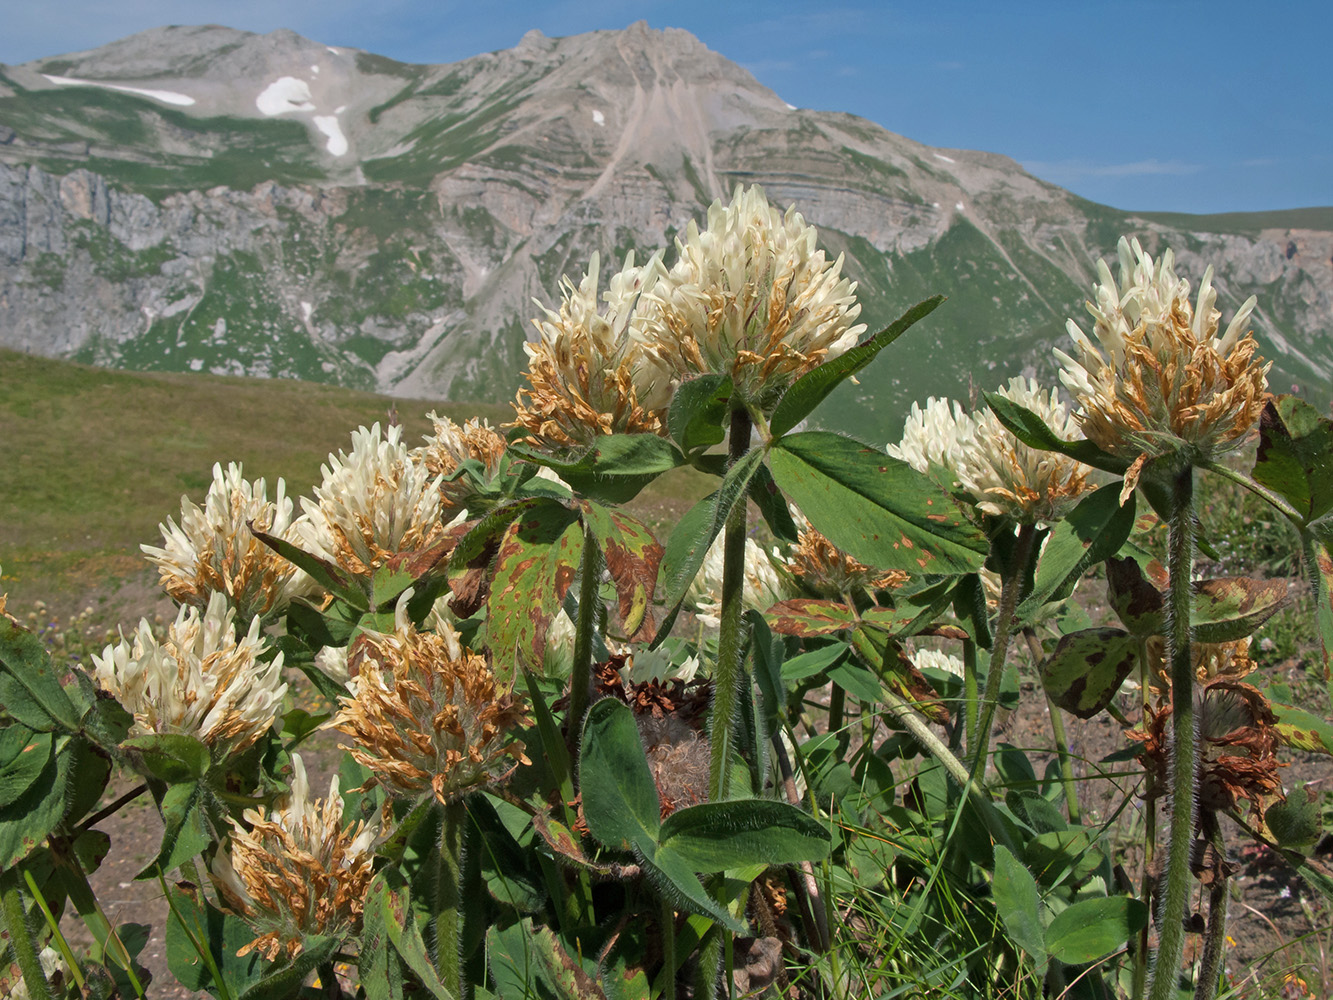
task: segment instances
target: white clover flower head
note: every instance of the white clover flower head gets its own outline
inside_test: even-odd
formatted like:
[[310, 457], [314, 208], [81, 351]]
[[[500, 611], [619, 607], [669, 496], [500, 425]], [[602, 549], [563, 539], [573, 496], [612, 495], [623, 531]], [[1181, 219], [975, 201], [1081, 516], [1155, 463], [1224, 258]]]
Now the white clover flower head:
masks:
[[[746, 538], [743, 595], [743, 607], [763, 612], [789, 596], [786, 585], [775, 567], [774, 559], [781, 563], [781, 557], [769, 554], [751, 538]], [[722, 598], [724, 533], [720, 533], [709, 547], [700, 570], [687, 591], [685, 603], [693, 609], [701, 623], [710, 628], [719, 627]]]
[[[1062, 518], [1094, 484], [1088, 479], [1093, 469], [1060, 453], [1033, 448], [1021, 442], [1002, 425], [995, 413], [988, 408], [974, 415], [971, 437], [961, 447], [961, 461], [956, 469], [961, 483], [975, 497], [981, 510], [1022, 523], [1051, 522]], [[1055, 388], [1046, 393], [1037, 381], [1014, 377], [996, 393], [1035, 413], [1062, 440], [1071, 441], [1083, 438], [1077, 421], [1059, 400]]]
[[645, 305], [635, 323], [635, 334], [664, 365], [676, 383], [702, 373], [730, 374], [740, 399], [768, 411], [796, 378], [853, 346], [866, 326], [854, 323], [860, 312], [853, 283], [841, 275], [843, 257], [831, 263], [816, 245], [817, 233], [792, 206], [785, 214], [770, 206], [761, 187], [737, 187], [728, 206], [717, 200], [709, 209], [705, 230], [690, 221], [684, 240], [676, 240], [678, 260], [645, 295]]
[[193, 606], [182, 606], [163, 643], [158, 642], [147, 619], [142, 619], [133, 637], [106, 647], [101, 657], [92, 656], [98, 685], [116, 697], [135, 718], [133, 734], [178, 733], [196, 737], [212, 748], [218, 759], [252, 745], [272, 724], [288, 687], [282, 680], [282, 653], [265, 662], [268, 646], [260, 632], [260, 619], [252, 619], [248, 633], [238, 640], [234, 626], [236, 613], [222, 593], [214, 592], [203, 615]]
[[285, 482], [279, 478], [274, 501], [267, 500], [265, 479], [246, 481], [241, 465], [233, 463], [224, 472], [220, 463], [213, 466], [213, 481], [201, 508], [182, 495], [180, 525], [169, 519], [159, 526], [166, 544], [162, 547], [140, 545], [149, 560], [159, 568], [160, 583], [175, 601], [205, 609], [213, 592], [224, 593], [244, 618], [279, 615], [294, 597], [309, 594], [315, 589], [313, 580], [252, 535], [249, 526], [290, 541], [294, 536], [294, 504], [285, 494]]
[[914, 401], [905, 424], [902, 439], [898, 444], [889, 444], [885, 449], [890, 456], [906, 462], [919, 472], [928, 473], [932, 466], [938, 466], [955, 473], [962, 461], [962, 450], [976, 432], [975, 419], [964, 411], [961, 403], [944, 398], [929, 397], [924, 408]]
[[292, 754], [293, 776], [288, 794], [271, 810], [247, 809], [241, 822], [233, 818], [230, 854], [219, 851], [210, 867], [213, 880], [226, 902], [261, 934], [237, 952], [241, 957], [255, 949], [272, 962], [280, 953], [292, 958], [301, 952], [305, 935], [352, 935], [358, 929], [371, 879], [374, 848], [381, 835], [381, 818], [344, 830], [342, 824], [343, 809], [338, 776], [332, 778], [327, 799], [312, 801], [304, 762], [299, 754]]
[[534, 320], [540, 339], [523, 345], [529, 361], [528, 386], [517, 393], [515, 426], [523, 427], [538, 443], [563, 449], [590, 444], [599, 436], [612, 433], [665, 433], [665, 416], [672, 389], [669, 374], [630, 332], [642, 295], [649, 289], [661, 270], [658, 254], [638, 267], [631, 251], [599, 304], [598, 291], [600, 256], [594, 252], [587, 271], [577, 286], [567, 278], [562, 279], [562, 303], [558, 312], [537, 304], [544, 316]]
[[1255, 356], [1256, 342], [1244, 331], [1256, 303], [1254, 296], [1242, 304], [1224, 332], [1218, 336], [1221, 313], [1216, 309], [1211, 266], [1205, 271], [1194, 306], [1190, 303], [1188, 282], [1175, 276], [1173, 252], [1168, 248], [1156, 263], [1137, 243], [1122, 238], [1118, 245], [1120, 275], [1118, 284], [1104, 261], [1098, 261], [1098, 280], [1088, 309], [1094, 320], [1095, 344], [1072, 319], [1066, 324], [1078, 357], [1057, 349], [1054, 353], [1064, 367], [1060, 377], [1081, 406], [1079, 418], [1086, 436], [1106, 451], [1139, 461], [1186, 451], [1192, 460], [1213, 458], [1237, 447], [1256, 421], [1265, 397], [1267, 365]]
[[382, 434], [378, 422], [369, 429], [362, 427], [352, 434], [352, 451], [329, 456], [329, 463], [322, 467], [323, 481], [315, 490], [315, 499], [301, 498], [307, 517], [293, 528], [302, 547], [358, 576], [368, 576], [396, 554], [424, 549], [444, 536], [439, 476], [432, 477], [424, 465], [410, 460], [400, 426], [392, 425]]
[[961, 678], [965, 672], [965, 667], [961, 659], [957, 657], [938, 650], [923, 648], [911, 652], [912, 663], [919, 669], [937, 669]]

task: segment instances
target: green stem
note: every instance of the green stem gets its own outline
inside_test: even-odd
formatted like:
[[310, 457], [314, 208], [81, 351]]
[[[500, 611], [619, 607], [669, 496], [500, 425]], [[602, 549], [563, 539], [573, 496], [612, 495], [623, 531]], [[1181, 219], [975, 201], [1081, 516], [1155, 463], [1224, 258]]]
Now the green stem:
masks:
[[1285, 498], [1263, 486], [1243, 472], [1232, 469], [1217, 461], [1211, 460], [1200, 464], [1201, 468], [1228, 479], [1246, 488], [1266, 501], [1291, 521], [1299, 528], [1304, 527], [1306, 520]]
[[52, 934], [52, 938], [61, 954], [78, 987], [82, 990], [85, 984], [85, 978], [65, 937], [61, 932], [58, 922], [40, 891], [31, 872], [25, 869], [22, 875], [36, 904], [41, 911]]
[[1031, 554], [1035, 535], [1035, 525], [1024, 524], [1019, 527], [1009, 572], [1003, 580], [982, 709], [975, 740], [969, 746], [972, 774], [978, 776], [984, 775], [993, 721], [998, 704], [1011, 628], [1022, 583]]
[[[1054, 701], [1047, 697], [1048, 708], [1055, 745], [1059, 761], [1069, 820], [1072, 825], [1081, 825], [1081, 809], [1078, 797], [1078, 789], [1061, 709]], [[1023, 634], [1031, 656], [1034, 668], [1039, 670], [1045, 655], [1034, 629], [1024, 628]]]
[[1215, 816], [1209, 815], [1208, 822], [1210, 838], [1220, 862], [1215, 872], [1209, 892], [1209, 913], [1204, 942], [1204, 946], [1194, 1000], [1213, 1000], [1219, 987], [1226, 934], [1228, 893], [1229, 880], [1226, 874], [1224, 847], [1220, 829]]
[[965, 718], [964, 728], [966, 741], [966, 746], [969, 751], [975, 744], [976, 728], [978, 720], [979, 696], [979, 687], [977, 673], [977, 645], [972, 639], [964, 639], [963, 644], [964, 686], [965, 702], [964, 706]]
[[[1144, 816], [1144, 855], [1140, 886], [1140, 898], [1151, 906], [1153, 880], [1152, 865], [1156, 852], [1156, 789], [1152, 771], [1148, 769], [1145, 773]], [[1140, 674], [1141, 715], [1140, 726], [1146, 728], [1148, 724], [1151, 705], [1151, 667], [1149, 663], [1147, 637], [1140, 637], [1138, 643]], [[1145, 925], [1139, 935], [1139, 946], [1135, 954], [1131, 997], [1135, 1000], [1141, 1000], [1145, 991], [1149, 951], [1149, 925]]]
[[11, 945], [30, 998], [34, 1000], [51, 1000], [51, 993], [34, 946], [32, 934], [19, 885], [17, 868], [12, 867], [0, 875], [0, 902], [3, 908], [5, 923]]
[[1183, 952], [1184, 932], [1183, 923], [1191, 884], [1190, 857], [1195, 821], [1196, 791], [1196, 745], [1190, 627], [1191, 577], [1193, 549], [1193, 469], [1188, 465], [1173, 478], [1169, 516], [1168, 557], [1169, 585], [1167, 607], [1167, 652], [1171, 669], [1172, 693], [1172, 726], [1169, 758], [1170, 802], [1166, 868], [1158, 920], [1159, 940], [1150, 978], [1149, 993], [1151, 1000], [1171, 1000], [1175, 997], [1177, 973]]
[[830, 735], [837, 736], [843, 727], [845, 710], [846, 690], [834, 681], [831, 687], [827, 731]]
[[580, 577], [580, 586], [575, 646], [571, 671], [569, 712], [567, 719], [567, 741], [571, 751], [576, 747], [581, 731], [582, 720], [589, 703], [593, 655], [593, 640], [596, 627], [596, 608], [601, 565], [600, 554], [593, 531], [585, 525]]
[[334, 961], [329, 961], [319, 965], [317, 972], [323, 995], [330, 1000], [338, 1000], [344, 996], [338, 981]]
[[[742, 619], [747, 506], [743, 497], [733, 507], [726, 520], [723, 548], [723, 573], [717, 661], [714, 672], [714, 692], [710, 715], [709, 733], [711, 742], [709, 801], [719, 801], [727, 798], [730, 782], [730, 762], [743, 641]], [[732, 411], [729, 438], [729, 467], [739, 460], [748, 452], [752, 426], [747, 410], [738, 408]]]
[[463, 927], [463, 904], [461, 891], [463, 842], [467, 821], [467, 809], [465, 800], [455, 800], [444, 805], [442, 819], [434, 905], [436, 956], [436, 968], [442, 983], [455, 998], [463, 998], [461, 968], [461, 935]]
[[665, 975], [662, 977], [663, 989], [661, 1000], [676, 1000], [675, 912], [670, 901], [663, 895], [660, 902], [660, 917]]

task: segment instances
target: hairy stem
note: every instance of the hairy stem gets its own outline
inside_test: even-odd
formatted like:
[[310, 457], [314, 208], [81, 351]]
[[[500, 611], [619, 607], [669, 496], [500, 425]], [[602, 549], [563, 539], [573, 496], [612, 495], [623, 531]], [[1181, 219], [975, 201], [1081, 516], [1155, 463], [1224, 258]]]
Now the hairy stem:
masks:
[[596, 609], [600, 571], [600, 554], [593, 531], [585, 525], [580, 577], [580, 589], [573, 664], [571, 671], [570, 704], [566, 723], [567, 739], [571, 751], [576, 747], [590, 695], [594, 632], [596, 628]]
[[[972, 639], [964, 639], [963, 644], [964, 686], [965, 705], [964, 703], [965, 721], [964, 730], [968, 749], [975, 745], [976, 726], [978, 721], [979, 695], [979, 687], [977, 673], [977, 645]], [[954, 743], [958, 742], [959, 737], [955, 736]]]
[[[709, 735], [711, 743], [709, 802], [726, 799], [730, 783], [730, 762], [743, 643], [742, 619], [747, 507], [743, 497], [733, 507], [726, 520], [723, 547], [723, 573], [717, 661], [714, 672], [714, 695], [710, 713]], [[729, 466], [734, 464], [748, 452], [752, 427], [751, 418], [746, 410], [740, 408], [732, 410], [729, 440]]]
[[[1153, 880], [1152, 865], [1156, 852], [1156, 823], [1157, 817], [1155, 781], [1151, 770], [1145, 771], [1143, 864], [1140, 883], [1140, 898], [1151, 906]], [[1145, 924], [1139, 935], [1139, 945], [1136, 951], [1131, 994], [1133, 1000], [1141, 1000], [1144, 994], [1148, 964], [1150, 924]], [[1140, 637], [1138, 644], [1140, 675], [1141, 714], [1140, 727], [1147, 728], [1151, 704], [1151, 678], [1146, 637]]]
[[984, 775], [992, 727], [999, 699], [1012, 623], [1023, 578], [1031, 556], [1035, 533], [1035, 525], [1023, 524], [1019, 528], [1009, 571], [1003, 580], [982, 709], [974, 741], [970, 742], [971, 771], [974, 776]]
[[463, 842], [467, 823], [467, 808], [464, 799], [444, 804], [437, 865], [434, 907], [436, 952], [436, 968], [442, 983], [455, 998], [463, 998], [461, 968], [461, 937], [463, 926], [463, 903], [461, 890]]
[[[1062, 783], [1065, 794], [1069, 820], [1072, 825], [1081, 825], [1081, 809], [1078, 797], [1078, 789], [1061, 709], [1047, 696], [1048, 710], [1060, 767]], [[1024, 628], [1023, 634], [1035, 668], [1039, 669], [1044, 656], [1040, 641], [1032, 628]]]
[[1168, 556], [1169, 586], [1167, 606], [1167, 654], [1170, 664], [1172, 687], [1172, 722], [1169, 758], [1170, 806], [1166, 865], [1158, 919], [1159, 943], [1152, 965], [1149, 993], [1151, 1000], [1169, 1000], [1175, 996], [1177, 975], [1183, 951], [1185, 914], [1191, 883], [1190, 856], [1195, 820], [1196, 794], [1196, 745], [1190, 620], [1193, 543], [1193, 468], [1188, 466], [1173, 478], [1169, 516]]
[[1229, 879], [1225, 868], [1225, 850], [1220, 829], [1214, 816], [1210, 816], [1207, 824], [1210, 828], [1210, 838], [1219, 860], [1209, 891], [1209, 913], [1204, 942], [1204, 946], [1194, 1000], [1213, 1000], [1219, 987], [1222, 969], [1222, 960], [1226, 937], [1227, 913]]
[[0, 875], [0, 898], [11, 945], [29, 996], [35, 1000], [51, 1000], [49, 985], [43, 973], [35, 947], [19, 884], [17, 868], [11, 868]]

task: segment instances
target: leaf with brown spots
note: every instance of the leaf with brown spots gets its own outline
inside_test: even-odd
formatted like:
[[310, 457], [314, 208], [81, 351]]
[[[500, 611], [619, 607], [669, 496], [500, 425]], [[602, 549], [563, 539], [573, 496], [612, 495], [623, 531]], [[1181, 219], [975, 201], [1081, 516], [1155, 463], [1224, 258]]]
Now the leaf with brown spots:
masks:
[[765, 613], [765, 618], [773, 632], [807, 638], [830, 635], [840, 631], [857, 627], [857, 617], [854, 609], [846, 605], [833, 601], [809, 598], [794, 598], [777, 603]]
[[486, 940], [492, 974], [501, 996], [551, 995], [566, 1000], [606, 1000], [606, 996], [589, 971], [563, 948], [553, 931], [547, 927], [534, 925], [530, 917], [503, 930], [493, 926], [487, 933]]
[[578, 571], [584, 540], [577, 513], [554, 501], [548, 501], [528, 511], [508, 528], [498, 550], [488, 601], [487, 637], [498, 685], [512, 683], [516, 663], [538, 671], [543, 661], [547, 630]]
[[1106, 708], [1137, 664], [1139, 639], [1120, 629], [1107, 627], [1100, 627], [1069, 633], [1061, 638], [1051, 656], [1042, 663], [1040, 670], [1043, 685], [1048, 695], [1056, 705], [1082, 719], [1091, 718]]
[[1108, 594], [1110, 601], [1118, 616], [1127, 629], [1136, 636], [1145, 637], [1163, 634], [1165, 626], [1165, 602], [1159, 589], [1145, 578], [1137, 562], [1131, 558], [1110, 558], [1106, 564]]
[[631, 642], [645, 642], [652, 638], [658, 627], [650, 610], [664, 549], [646, 525], [625, 513], [608, 509], [590, 501], [580, 501], [585, 526], [592, 532], [600, 547], [606, 569], [617, 591], [619, 622]]
[[1266, 403], [1260, 419], [1260, 442], [1253, 471], [1254, 479], [1282, 495], [1308, 523], [1333, 512], [1333, 422], [1321, 416], [1314, 406], [1293, 396], [1281, 396]]
[[1198, 581], [1192, 585], [1194, 593], [1191, 610], [1191, 620], [1194, 638], [1199, 642], [1218, 643], [1233, 641], [1250, 635], [1287, 603], [1287, 582], [1281, 579], [1260, 580], [1246, 577], [1229, 577]]
[[[850, 556], [877, 570], [901, 569], [913, 574], [957, 575], [978, 570], [989, 547], [985, 536], [950, 502], [946, 493], [934, 482], [904, 463], [841, 435], [824, 432], [791, 433], [774, 444], [769, 456], [776, 485], [803, 511], [815, 529]], [[945, 521], [936, 519], [943, 512]]]

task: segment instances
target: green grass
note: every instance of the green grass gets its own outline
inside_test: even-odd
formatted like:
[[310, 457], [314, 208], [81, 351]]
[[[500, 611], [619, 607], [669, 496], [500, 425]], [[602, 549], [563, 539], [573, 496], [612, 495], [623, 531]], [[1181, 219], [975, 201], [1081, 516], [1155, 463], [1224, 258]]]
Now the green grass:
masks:
[[169, 516], [178, 518], [181, 494], [200, 500], [208, 487], [214, 462], [243, 462], [247, 478], [266, 477], [271, 496], [277, 477], [285, 478], [290, 496], [305, 493], [320, 479], [320, 467], [330, 452], [350, 447], [350, 432], [359, 425], [385, 421], [389, 406], [396, 404], [408, 441], [415, 445], [430, 428], [424, 414], [433, 408], [456, 419], [482, 415], [494, 422], [508, 419], [508, 406], [402, 400], [305, 382], [105, 370], [0, 350], [0, 425], [5, 428], [0, 485], [0, 561], [4, 568], [4, 586], [18, 606], [74, 594], [143, 568], [139, 544], [160, 542], [157, 525]]

